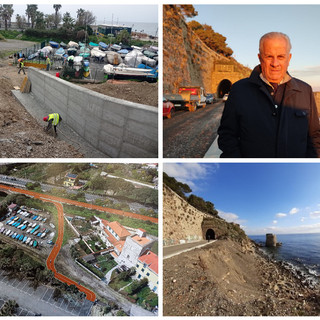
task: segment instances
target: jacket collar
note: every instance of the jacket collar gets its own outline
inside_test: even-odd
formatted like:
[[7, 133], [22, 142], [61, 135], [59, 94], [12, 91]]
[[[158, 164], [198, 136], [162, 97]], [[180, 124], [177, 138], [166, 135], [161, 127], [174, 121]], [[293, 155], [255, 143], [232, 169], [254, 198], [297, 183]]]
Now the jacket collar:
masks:
[[[263, 85], [263, 81], [264, 82], [271, 86], [271, 85], [263, 76], [261, 70], [261, 65], [257, 65], [253, 70], [249, 78], [250, 82], [252, 82], [261, 86]], [[285, 76], [285, 77], [281, 83], [287, 83], [287, 89], [292, 90], [301, 91], [301, 89], [298, 83], [295, 78], [291, 77], [289, 73], [287, 72]]]

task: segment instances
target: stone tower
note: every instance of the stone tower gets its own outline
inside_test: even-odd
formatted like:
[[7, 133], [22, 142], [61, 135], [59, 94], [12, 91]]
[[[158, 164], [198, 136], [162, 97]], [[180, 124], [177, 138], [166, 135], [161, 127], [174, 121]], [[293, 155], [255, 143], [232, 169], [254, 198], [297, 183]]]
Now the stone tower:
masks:
[[276, 247], [277, 245], [277, 240], [276, 235], [272, 234], [266, 234], [266, 247]]

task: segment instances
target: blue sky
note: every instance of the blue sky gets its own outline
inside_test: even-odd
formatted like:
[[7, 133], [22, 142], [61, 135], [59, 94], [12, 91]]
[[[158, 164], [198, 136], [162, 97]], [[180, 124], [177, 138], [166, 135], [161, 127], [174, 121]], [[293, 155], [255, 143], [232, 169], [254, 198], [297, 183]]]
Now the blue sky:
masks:
[[186, 183], [192, 188], [193, 193], [213, 203], [218, 211], [220, 216], [230, 222], [238, 222], [248, 235], [266, 234], [270, 232], [278, 234], [320, 232], [320, 163], [163, 163], [164, 170], [169, 176], [173, 176], [179, 181]]
[[313, 88], [314, 91], [320, 91], [320, 39], [317, 34], [320, 29], [320, 5], [194, 5], [194, 6], [199, 15], [187, 21], [189, 21], [193, 19], [203, 24], [205, 23], [212, 26], [213, 30], [220, 33], [226, 37], [226, 41], [234, 52], [234, 57], [242, 64], [251, 68], [260, 63], [257, 56], [259, 39], [264, 34], [271, 31], [278, 31], [286, 33], [291, 38], [292, 48], [292, 58], [289, 67], [289, 71], [291, 75], [309, 83]]

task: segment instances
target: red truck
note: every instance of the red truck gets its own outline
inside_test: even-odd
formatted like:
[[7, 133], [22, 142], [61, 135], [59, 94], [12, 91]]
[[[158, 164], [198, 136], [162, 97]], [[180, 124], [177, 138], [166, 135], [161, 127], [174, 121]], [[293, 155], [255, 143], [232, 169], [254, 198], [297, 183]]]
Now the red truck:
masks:
[[174, 105], [175, 108], [188, 108], [189, 111], [192, 112], [196, 111], [197, 107], [205, 107], [206, 105], [206, 96], [204, 88], [203, 88], [199, 86], [183, 86], [178, 88], [178, 94], [170, 94], [164, 95], [164, 99], [171, 101]]

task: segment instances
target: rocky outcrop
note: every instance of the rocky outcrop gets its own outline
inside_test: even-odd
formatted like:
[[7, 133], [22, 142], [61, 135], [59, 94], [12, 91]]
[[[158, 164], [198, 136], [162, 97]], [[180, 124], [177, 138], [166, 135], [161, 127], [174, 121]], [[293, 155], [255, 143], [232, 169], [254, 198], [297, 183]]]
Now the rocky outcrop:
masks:
[[239, 225], [233, 223], [229, 223], [222, 219], [202, 212], [195, 208], [165, 185], [163, 187], [163, 236], [164, 246], [181, 243], [208, 239], [209, 235], [211, 240], [216, 239], [232, 239], [241, 242], [248, 242], [247, 237]]
[[[247, 77], [250, 73], [250, 69], [245, 67], [232, 58], [227, 58], [208, 48], [188, 26], [184, 18], [177, 9], [175, 5], [165, 5], [163, 11], [163, 87], [164, 93], [176, 93], [179, 86], [190, 85], [195, 85], [204, 87], [207, 92], [218, 93], [219, 96], [230, 90], [230, 85], [241, 78]], [[220, 92], [219, 87], [224, 79], [229, 81], [227, 87]]]

